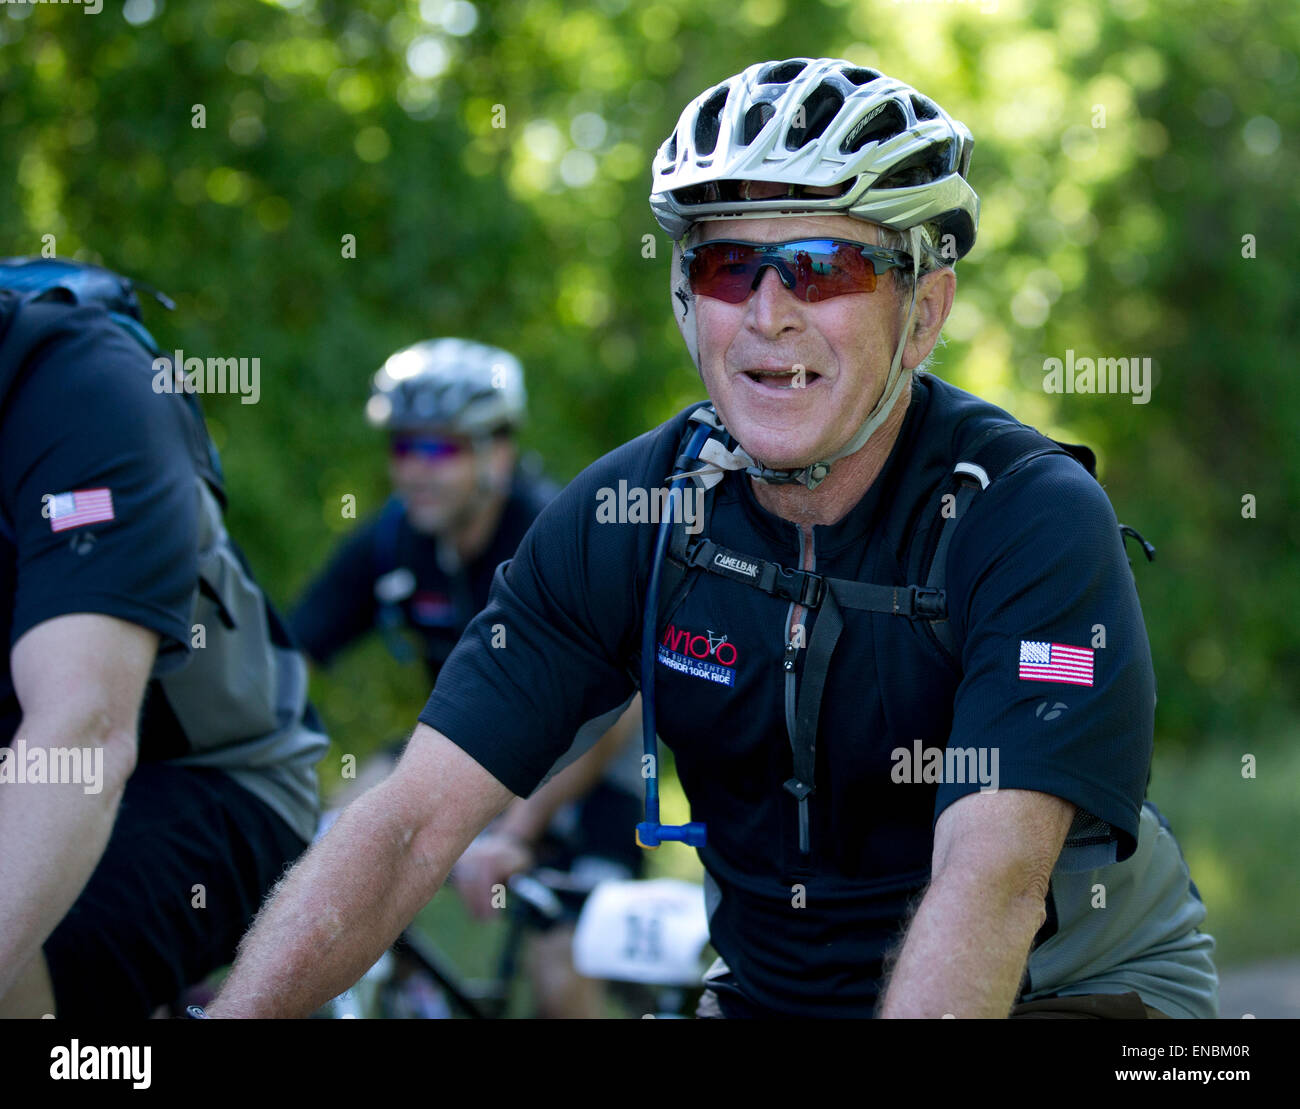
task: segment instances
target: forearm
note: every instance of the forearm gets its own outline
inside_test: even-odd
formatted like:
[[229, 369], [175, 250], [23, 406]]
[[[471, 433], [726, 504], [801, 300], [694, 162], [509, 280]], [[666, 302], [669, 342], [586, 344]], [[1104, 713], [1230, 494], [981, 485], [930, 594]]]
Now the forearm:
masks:
[[1032, 941], [1046, 916], [1043, 896], [1031, 890], [989, 889], [972, 875], [936, 880], [927, 891], [909, 926], [879, 1012], [885, 1018], [916, 1017], [1007, 1017], [1014, 1002]]
[[[0, 782], [0, 843], [6, 845], [0, 855], [0, 997], [4, 996], [31, 958], [39, 952], [46, 939], [71, 908], [97, 866], [109, 840], [125, 784], [134, 765], [134, 736], [99, 737], [83, 733], [78, 741], [90, 758], [90, 770], [99, 762], [99, 775], [82, 775], [83, 782]], [[40, 727], [20, 726], [7, 756], [16, 778], [18, 754], [67, 744], [67, 734], [55, 735]]]
[[355, 983], [393, 941], [443, 882], [453, 859], [428, 847], [416, 822], [396, 816], [385, 802], [387, 791], [380, 785], [351, 804], [321, 841], [315, 844], [268, 897], [241, 946], [237, 960], [211, 1010], [213, 1017], [304, 1017]]

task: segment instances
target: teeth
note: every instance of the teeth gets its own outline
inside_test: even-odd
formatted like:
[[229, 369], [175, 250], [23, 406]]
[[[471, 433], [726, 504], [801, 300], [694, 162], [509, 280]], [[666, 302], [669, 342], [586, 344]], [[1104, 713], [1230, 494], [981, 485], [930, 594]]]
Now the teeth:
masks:
[[796, 372], [792, 371], [754, 371], [749, 374], [750, 378], [758, 383], [778, 384], [789, 389], [798, 379]]

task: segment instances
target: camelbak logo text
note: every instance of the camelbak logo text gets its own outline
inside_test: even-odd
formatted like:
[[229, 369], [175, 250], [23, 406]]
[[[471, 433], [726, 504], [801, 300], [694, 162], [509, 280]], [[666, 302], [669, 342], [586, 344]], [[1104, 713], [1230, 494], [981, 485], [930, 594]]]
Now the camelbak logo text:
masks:
[[758, 576], [758, 564], [744, 561], [736, 557], [719, 553], [713, 557], [713, 565], [752, 577]]

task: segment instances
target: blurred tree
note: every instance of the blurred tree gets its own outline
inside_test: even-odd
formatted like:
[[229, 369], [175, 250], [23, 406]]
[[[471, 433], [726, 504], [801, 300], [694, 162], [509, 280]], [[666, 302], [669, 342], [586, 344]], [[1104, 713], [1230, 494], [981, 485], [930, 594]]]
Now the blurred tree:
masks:
[[[974, 3], [750, 0], [601, 0], [576, 10], [552, 0], [396, 0], [181, 4], [131, 0], [91, 17], [73, 6], [4, 7], [0, 23], [0, 146], [12, 171], [0, 177], [0, 249], [35, 254], [52, 234], [59, 254], [97, 259], [172, 293], [179, 311], [148, 316], [165, 347], [261, 358], [261, 403], [212, 396], [206, 406], [230, 475], [232, 528], [273, 593], [286, 603], [352, 522], [339, 513], [342, 495], [354, 493], [363, 518], [386, 492], [381, 444], [360, 418], [369, 374], [391, 350], [427, 335], [460, 334], [512, 347], [527, 364], [534, 419], [527, 438], [562, 478], [702, 395], [667, 309], [668, 244], [646, 206], [650, 160], [689, 98], [758, 59], [827, 54], [877, 66], [933, 95], [977, 137], [971, 179], [984, 201], [979, 245], [959, 268], [960, 290], [937, 371], [1051, 433], [1097, 445], [1116, 512], [1157, 543], [1159, 562], [1136, 568], [1160, 681], [1159, 742], [1185, 744], [1254, 733], [1295, 719], [1300, 662], [1297, 392], [1290, 380], [1297, 288], [1284, 269], [1298, 255], [1295, 198], [1300, 10], [1289, 0], [978, 0]], [[348, 682], [318, 682], [318, 699], [346, 751], [409, 727], [425, 693], [419, 673], [402, 672], [374, 646], [345, 664]], [[1151, 357], [1157, 374], [1149, 405], [1124, 396], [1047, 395], [1042, 384], [1045, 358], [1078, 356]], [[1257, 498], [1255, 518], [1243, 518], [1243, 495]]]

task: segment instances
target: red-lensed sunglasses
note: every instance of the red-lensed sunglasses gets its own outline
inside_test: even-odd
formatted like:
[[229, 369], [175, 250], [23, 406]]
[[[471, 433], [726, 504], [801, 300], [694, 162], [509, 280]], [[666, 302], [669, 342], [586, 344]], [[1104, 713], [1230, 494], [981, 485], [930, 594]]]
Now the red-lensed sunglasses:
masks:
[[439, 460], [456, 456], [468, 448], [464, 442], [452, 439], [430, 436], [406, 435], [395, 435], [391, 438], [390, 449], [392, 456], [399, 459], [414, 455], [426, 460]]
[[913, 259], [907, 253], [863, 243], [833, 239], [808, 239], [773, 243], [720, 240], [701, 243], [683, 251], [683, 263], [693, 293], [733, 304], [743, 303], [760, 282], [762, 268], [771, 265], [786, 288], [803, 302], [812, 303], [851, 293], [873, 293], [879, 276], [893, 268], [909, 268]]

